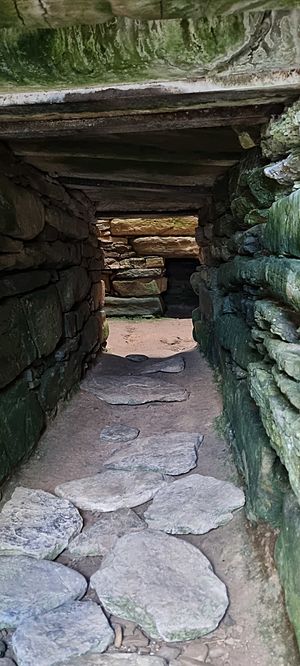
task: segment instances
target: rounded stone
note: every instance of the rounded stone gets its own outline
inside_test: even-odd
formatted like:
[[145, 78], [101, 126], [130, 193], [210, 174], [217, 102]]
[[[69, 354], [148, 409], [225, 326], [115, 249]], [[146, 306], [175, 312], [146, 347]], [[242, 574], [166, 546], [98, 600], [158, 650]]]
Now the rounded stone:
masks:
[[86, 593], [87, 582], [81, 574], [61, 564], [48, 561], [40, 560], [25, 556], [0, 556], [0, 628], [14, 628], [24, 621], [68, 602], [81, 598]]
[[106, 426], [100, 433], [100, 442], [107, 442], [120, 443], [127, 442], [133, 440], [137, 438], [140, 432], [138, 428], [133, 427], [123, 424], [117, 424], [110, 426]]
[[206, 635], [216, 628], [224, 615], [229, 604], [225, 585], [214, 573], [210, 562], [199, 549], [188, 543], [163, 533], [145, 530], [139, 533], [125, 535], [119, 539], [111, 551], [104, 559], [101, 567], [91, 578], [91, 586], [95, 589], [102, 604], [108, 612], [137, 623], [151, 638], [170, 642], [190, 640]]

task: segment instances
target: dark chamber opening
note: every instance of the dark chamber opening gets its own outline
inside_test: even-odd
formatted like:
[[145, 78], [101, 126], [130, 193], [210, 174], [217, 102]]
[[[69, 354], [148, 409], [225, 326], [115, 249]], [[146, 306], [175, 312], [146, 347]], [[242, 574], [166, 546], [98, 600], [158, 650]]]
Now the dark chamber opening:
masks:
[[186, 318], [191, 317], [192, 312], [198, 305], [198, 299], [190, 284], [190, 277], [200, 262], [196, 259], [187, 259], [166, 259], [166, 275], [168, 279], [168, 286], [167, 291], [163, 294], [163, 298], [166, 308], [165, 314], [167, 317]]

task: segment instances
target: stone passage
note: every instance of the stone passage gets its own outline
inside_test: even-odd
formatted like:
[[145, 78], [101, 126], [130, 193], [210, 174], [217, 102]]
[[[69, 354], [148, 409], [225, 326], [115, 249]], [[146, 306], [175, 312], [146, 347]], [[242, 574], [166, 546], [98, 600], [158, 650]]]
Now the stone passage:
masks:
[[[166, 271], [166, 261], [170, 258], [189, 258], [198, 257], [198, 248], [194, 238], [197, 221], [196, 216], [166, 218], [161, 217], [151, 218], [116, 219], [106, 220], [98, 220], [96, 225], [101, 247], [104, 253], [104, 270], [103, 275], [106, 288], [106, 311], [109, 316], [162, 315], [169, 300], [163, 296], [168, 292], [168, 275]], [[178, 292], [178, 302], [182, 305], [182, 298], [180, 276], [182, 271], [179, 271], [177, 289], [172, 275], [172, 292]], [[191, 267], [188, 278], [193, 272]]]

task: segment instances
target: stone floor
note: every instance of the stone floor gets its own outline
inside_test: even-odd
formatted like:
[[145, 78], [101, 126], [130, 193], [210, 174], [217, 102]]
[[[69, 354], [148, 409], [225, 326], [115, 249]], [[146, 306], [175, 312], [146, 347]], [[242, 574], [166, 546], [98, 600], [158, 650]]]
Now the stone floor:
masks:
[[[80, 391], [59, 414], [42, 439], [36, 452], [5, 487], [1, 504], [8, 500], [18, 485], [52, 492], [63, 482], [97, 474], [117, 448], [110, 441], [100, 443], [100, 431], [107, 426], [124, 423], [140, 430], [140, 437], [146, 437], [170, 430], [204, 434], [204, 442], [198, 450], [198, 466], [189, 474], [197, 473], [241, 485], [232, 460], [230, 449], [219, 433], [217, 425], [221, 410], [221, 401], [211, 370], [196, 348], [191, 336], [191, 320], [162, 319], [137, 321], [115, 320], [110, 322], [111, 330], [108, 349], [99, 362], [95, 371], [99, 375], [109, 374], [122, 375], [132, 372], [134, 362], [124, 359], [129, 354], [145, 354], [153, 359], [160, 359], [180, 354], [184, 357], [186, 366], [182, 372], [164, 375], [164, 380], [189, 393], [188, 399], [181, 402], [156, 402], [139, 405], [109, 405], [87, 391]], [[231, 521], [203, 535], [166, 537], [177, 540], [183, 540], [199, 548], [212, 563], [215, 574], [225, 583], [230, 601], [229, 607], [218, 628], [202, 638], [184, 643], [177, 642], [167, 643], [159, 639], [151, 640], [134, 624], [114, 615], [109, 617], [115, 632], [115, 645], [108, 648], [107, 654], [114, 655], [113, 665], [119, 666], [119, 654], [151, 655], [153, 660], [144, 666], [158, 666], [153, 655], [162, 657], [173, 666], [196, 666], [203, 663], [219, 666], [295, 666], [300, 662], [291, 631], [285, 616], [278, 579], [271, 557], [275, 535], [267, 528], [251, 528], [245, 519], [244, 510], [236, 511]], [[80, 557], [66, 550], [55, 561], [77, 570], [88, 579], [99, 569], [102, 557]], [[9, 646], [4, 656], [14, 658], [9, 634], [4, 631], [0, 636]], [[86, 526], [95, 523], [96, 515], [89, 511], [81, 511]], [[86, 600], [98, 601], [95, 590], [90, 588], [86, 594]], [[98, 656], [93, 662], [73, 661], [79, 665], [103, 663]], [[140, 516], [149, 507], [149, 503], [135, 509]]]

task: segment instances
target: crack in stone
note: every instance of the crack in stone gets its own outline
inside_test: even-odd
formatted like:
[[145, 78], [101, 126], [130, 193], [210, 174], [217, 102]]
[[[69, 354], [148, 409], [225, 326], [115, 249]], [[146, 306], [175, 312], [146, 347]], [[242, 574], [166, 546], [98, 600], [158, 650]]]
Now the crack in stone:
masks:
[[50, 28], [52, 27], [50, 22], [48, 19], [48, 13], [47, 8], [43, 0], [38, 0], [38, 2], [42, 10], [42, 14], [45, 22]]
[[15, 10], [19, 19], [23, 25], [24, 26], [26, 26], [24, 19], [19, 9], [18, 5], [17, 0], [12, 0], [15, 8]]

